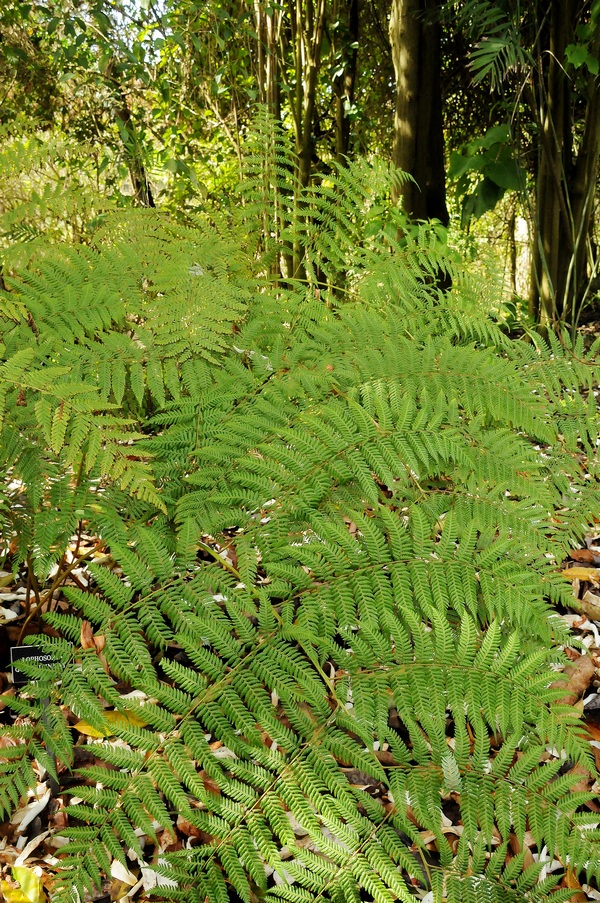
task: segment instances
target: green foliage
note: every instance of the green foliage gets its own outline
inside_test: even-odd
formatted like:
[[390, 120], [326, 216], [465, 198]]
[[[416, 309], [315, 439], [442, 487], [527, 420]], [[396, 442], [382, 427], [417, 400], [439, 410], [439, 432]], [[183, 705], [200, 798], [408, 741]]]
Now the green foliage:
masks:
[[[7, 492], [11, 501], [21, 560], [29, 550], [36, 549], [37, 575], [44, 578], [90, 505], [103, 505], [106, 494], [101, 481], [107, 479], [152, 506], [164, 509], [147, 455], [131, 446], [143, 436], [144, 421], [154, 409], [190, 393], [226, 347], [235, 320], [243, 315], [249, 294], [243, 271], [234, 259], [233, 249], [215, 234], [203, 234], [198, 227], [178, 225], [158, 216], [150, 218], [141, 213], [116, 215], [96, 235], [90, 246], [42, 245], [28, 267], [5, 278], [9, 290], [2, 293], [3, 315], [0, 324], [4, 361], [0, 373], [0, 395], [3, 409], [1, 455], [3, 470], [8, 471]], [[7, 538], [12, 533], [10, 521], [4, 520], [2, 534]]]
[[471, 142], [462, 153], [452, 152], [448, 174], [449, 179], [456, 181], [456, 195], [462, 202], [461, 218], [463, 227], [467, 226], [471, 218], [477, 219], [490, 210], [494, 209], [507, 190], [521, 191], [525, 184], [525, 175], [514, 155], [514, 151], [510, 144], [510, 131], [508, 126], [503, 125], [490, 128], [483, 138]]
[[14, 126], [1, 128], [0, 168], [3, 182], [0, 186], [0, 264], [5, 271], [15, 267], [23, 267], [32, 259], [38, 246], [50, 240], [87, 241], [106, 211], [114, 208], [115, 204], [99, 192], [105, 187], [107, 174], [112, 170], [107, 159], [104, 163], [104, 174], [100, 177], [97, 153], [92, 148], [60, 134], [45, 134], [22, 130]]
[[[48, 562], [59, 544], [54, 531], [37, 528], [38, 520], [71, 505], [76, 519], [84, 493], [87, 520], [110, 547], [112, 564], [92, 564], [90, 589], [65, 589], [72, 613], [48, 612], [45, 619], [57, 637], [35, 637], [58, 661], [10, 705], [21, 716], [17, 746], [1, 749], [0, 800], [8, 813], [31, 778], [31, 758], [53, 767], [44, 747], [70, 766], [72, 755], [67, 710], [108, 736], [90, 741], [97, 761], [80, 773], [54, 899], [81, 899], [117, 861], [136, 860], [156, 880], [158, 898], [226, 903], [234, 891], [243, 901], [411, 901], [429, 892], [436, 901], [566, 901], [559, 877], [506, 855], [513, 837], [523, 846], [525, 834], [570, 869], [598, 878], [599, 838], [596, 815], [583, 807], [591, 795], [572, 791], [581, 774], [562, 774], [563, 758], [594, 770], [577, 711], [561, 702], [562, 691], [551, 686], [570, 638], [550, 605], [563, 597], [555, 565], [595, 510], [592, 487], [582, 471], [581, 452], [596, 449], [595, 354], [557, 340], [535, 346], [509, 341], [474, 300], [476, 293], [433, 229], [408, 230], [386, 200], [380, 174], [360, 164], [303, 193], [280, 186], [299, 212], [265, 241], [255, 234], [272, 218], [270, 182], [248, 178], [230, 243], [207, 220], [181, 226], [156, 216], [110, 218], [90, 248], [49, 248], [10, 280], [11, 317], [5, 320], [3, 456], [14, 463], [5, 492], [26, 492], [32, 523], [26, 546]], [[148, 863], [146, 846], [161, 828], [172, 831], [179, 815], [197, 838], [188, 848]], [[305, 261], [302, 279], [267, 279], [270, 261], [290, 248]], [[443, 807], [458, 811], [462, 830], [458, 840], [444, 832]], [[93, 649], [80, 646], [82, 618], [105, 643]], [[455, 288], [445, 295], [436, 286], [436, 275], [450, 269]], [[107, 709], [137, 717], [114, 720]], [[117, 680], [137, 694], [119, 695]]]

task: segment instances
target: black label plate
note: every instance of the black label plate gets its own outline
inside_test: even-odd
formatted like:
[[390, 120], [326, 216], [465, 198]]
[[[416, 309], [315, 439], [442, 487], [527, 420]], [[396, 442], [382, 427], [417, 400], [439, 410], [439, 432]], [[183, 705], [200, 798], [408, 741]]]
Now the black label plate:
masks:
[[23, 671], [19, 669], [16, 663], [20, 661], [29, 661], [44, 666], [50, 666], [56, 664], [56, 662], [52, 655], [40, 647], [33, 645], [26, 645], [28, 646], [12, 647], [10, 649], [13, 685], [24, 685], [31, 679]]

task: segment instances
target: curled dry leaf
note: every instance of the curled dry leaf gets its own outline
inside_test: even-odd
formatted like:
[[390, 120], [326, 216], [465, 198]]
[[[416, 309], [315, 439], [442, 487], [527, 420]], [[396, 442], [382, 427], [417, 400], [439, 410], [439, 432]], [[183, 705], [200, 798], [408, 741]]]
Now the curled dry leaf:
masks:
[[106, 641], [104, 635], [94, 635], [92, 626], [89, 621], [85, 620], [82, 623], [80, 637], [80, 644], [83, 650], [94, 649], [99, 653], [103, 651]]
[[13, 825], [19, 825], [18, 829], [19, 833], [23, 833], [27, 827], [46, 807], [51, 797], [51, 793], [50, 789], [46, 789], [46, 784], [38, 785], [37, 791], [38, 797], [16, 812], [12, 817], [10, 823]]
[[582, 655], [572, 664], [565, 667], [564, 671], [557, 680], [551, 684], [552, 687], [563, 690], [565, 694], [559, 700], [560, 703], [567, 705], [574, 705], [583, 695], [588, 688], [595, 673], [594, 663], [589, 655]]
[[581, 610], [591, 621], [600, 621], [600, 596], [597, 595], [589, 591], [586, 591], [581, 601]]
[[123, 866], [118, 860], [114, 859], [111, 865], [111, 876], [122, 883], [132, 887], [137, 883], [138, 879], [135, 875]]
[[80, 640], [80, 644], [83, 649], [94, 649], [95, 647], [93, 635], [93, 629], [90, 622], [86, 620], [83, 620], [81, 625]]
[[181, 815], [178, 815], [177, 820], [177, 829], [187, 837], [204, 838], [206, 837], [205, 833], [195, 825]]
[[48, 830], [33, 838], [24, 848], [14, 863], [14, 867], [19, 867], [25, 865], [26, 861], [42, 842], [49, 836], [50, 832]]

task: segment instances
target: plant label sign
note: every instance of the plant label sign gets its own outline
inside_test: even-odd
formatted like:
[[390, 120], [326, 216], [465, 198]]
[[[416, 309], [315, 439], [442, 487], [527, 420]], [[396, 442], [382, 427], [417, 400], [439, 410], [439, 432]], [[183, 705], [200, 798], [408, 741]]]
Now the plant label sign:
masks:
[[52, 655], [40, 647], [33, 645], [26, 645], [28, 646], [11, 647], [10, 650], [12, 673], [12, 678], [14, 686], [26, 684], [31, 678], [19, 669], [17, 663], [20, 661], [25, 661], [34, 662], [39, 665], [50, 666], [57, 664]]

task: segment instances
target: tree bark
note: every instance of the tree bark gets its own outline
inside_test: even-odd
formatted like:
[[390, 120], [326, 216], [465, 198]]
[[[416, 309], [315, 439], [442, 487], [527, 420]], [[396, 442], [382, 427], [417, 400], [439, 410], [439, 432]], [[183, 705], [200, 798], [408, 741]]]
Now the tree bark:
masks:
[[123, 92], [119, 89], [122, 102], [120, 107], [116, 112], [116, 117], [120, 125], [120, 129], [135, 199], [141, 206], [154, 208], [155, 204], [147, 173], [137, 145], [135, 130], [130, 110]]
[[299, 162], [299, 181], [302, 188], [308, 186], [311, 174], [313, 147], [313, 130], [316, 107], [316, 98], [321, 58], [322, 41], [324, 35], [327, 0], [296, 0], [293, 22], [294, 52], [294, 63], [296, 86], [294, 125], [297, 151]]
[[359, 0], [341, 0], [339, 7], [334, 10], [334, 16], [343, 30], [339, 48], [333, 48], [338, 50], [344, 70], [334, 80], [335, 102], [335, 129], [336, 159], [338, 163], [344, 164], [348, 159], [350, 148], [351, 122], [348, 113], [354, 101], [358, 59], [359, 23]]
[[266, 106], [272, 116], [278, 121], [281, 117], [281, 94], [279, 72], [279, 44], [282, 19], [282, 10], [278, 8], [266, 8], [261, 0], [255, 0], [254, 7], [258, 49], [257, 50], [259, 96], [261, 103]]
[[114, 115], [118, 126], [127, 164], [129, 170], [134, 196], [137, 202], [143, 207], [156, 207], [150, 184], [138, 143], [135, 126], [127, 100], [126, 92], [118, 71], [118, 64], [116, 59], [112, 58], [107, 65], [104, 76], [107, 82], [112, 88], [114, 100]]
[[[593, 210], [593, 202], [600, 158], [600, 92], [596, 78], [590, 75], [587, 82], [583, 128], [575, 155], [573, 150], [574, 118], [572, 89], [569, 75], [565, 70], [565, 49], [574, 39], [577, 11], [574, 0], [552, 0], [547, 29], [540, 29], [541, 40], [538, 56], [538, 98], [529, 89], [527, 96], [538, 127], [539, 139], [539, 158], [535, 201], [536, 205], [531, 287], [529, 309], [532, 316], [541, 322], [576, 324], [588, 281], [588, 262], [587, 245]], [[600, 50], [600, 26], [597, 26], [589, 50], [596, 58]]]
[[407, 181], [398, 189], [396, 201], [401, 199], [405, 211], [412, 220], [438, 219], [447, 226], [449, 219], [446, 203], [444, 150], [441, 92], [441, 28], [437, 15], [439, 4], [430, 0], [392, 0], [389, 30], [396, 81], [393, 158], [394, 166], [413, 177], [414, 181]]
[[536, 190], [536, 238], [532, 258], [533, 268], [531, 312], [537, 317], [554, 321], [560, 316], [559, 290], [564, 280], [564, 259], [572, 253], [572, 229], [571, 216], [568, 206], [568, 183], [571, 164], [571, 125], [568, 81], [564, 69], [565, 50], [572, 30], [572, 0], [551, 0], [546, 52], [539, 52], [539, 96], [537, 112], [540, 150]]
[[[567, 319], [577, 321], [579, 314], [579, 309], [585, 295], [589, 276], [588, 265], [587, 243], [593, 219], [594, 201], [600, 161], [600, 92], [596, 77], [590, 74], [587, 81], [587, 103], [581, 144], [574, 164], [571, 185], [571, 200], [574, 230], [573, 268], [572, 273], [568, 273], [564, 294]], [[590, 50], [597, 59], [600, 52], [600, 28], [597, 28]]]

